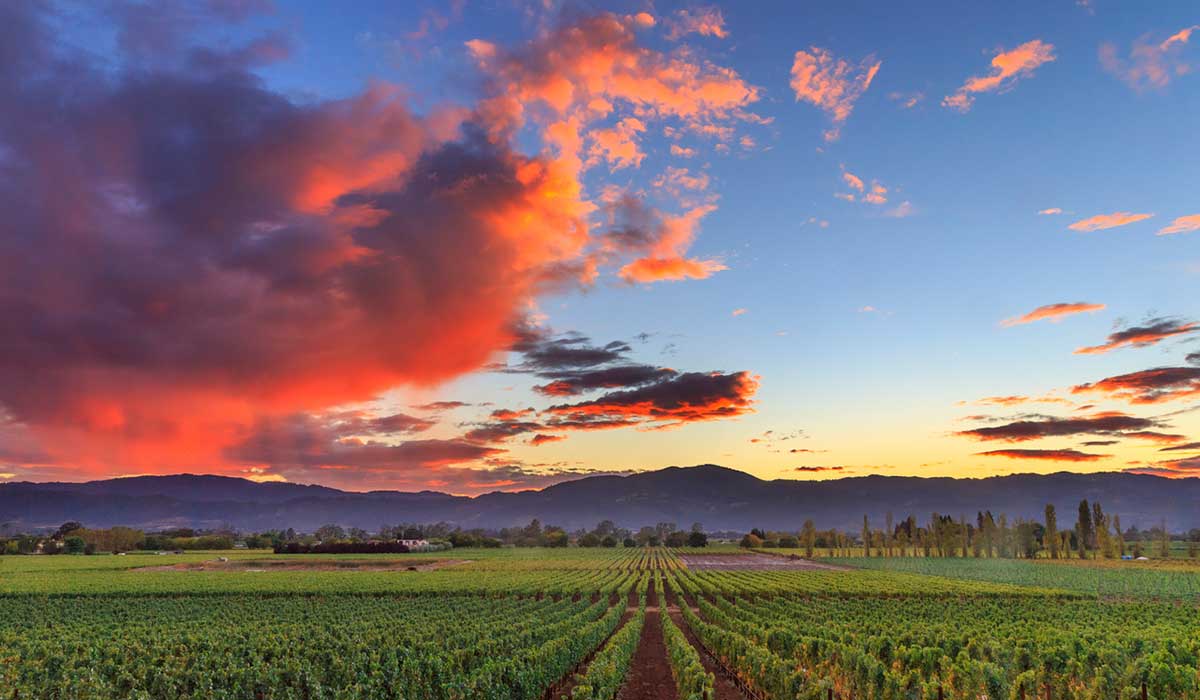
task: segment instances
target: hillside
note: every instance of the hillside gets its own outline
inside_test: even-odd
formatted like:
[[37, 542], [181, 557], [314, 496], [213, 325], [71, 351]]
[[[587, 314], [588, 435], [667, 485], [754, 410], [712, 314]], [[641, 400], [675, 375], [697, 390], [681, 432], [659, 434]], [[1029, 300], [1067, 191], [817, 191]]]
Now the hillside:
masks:
[[500, 527], [526, 523], [533, 518], [575, 529], [609, 518], [628, 528], [669, 520], [685, 527], [696, 520], [710, 529], [797, 529], [805, 518], [813, 518], [819, 527], [860, 528], [863, 513], [879, 525], [889, 510], [898, 519], [910, 513], [925, 520], [931, 512], [971, 516], [982, 508], [1017, 517], [1040, 517], [1045, 503], [1055, 503], [1062, 521], [1071, 521], [1079, 499], [1100, 500], [1107, 512], [1120, 514], [1124, 524], [1150, 528], [1164, 518], [1172, 530], [1200, 527], [1200, 479], [1166, 479], [1154, 476], [1116, 473], [1023, 474], [975, 479], [868, 476], [824, 481], [762, 480], [743, 472], [714, 465], [668, 468], [625, 476], [592, 476], [535, 491], [486, 494], [473, 498], [430, 492], [348, 492], [321, 486], [253, 482], [232, 477], [185, 475], [135, 477], [82, 483], [0, 483], [0, 521], [23, 529], [53, 527], [69, 519], [97, 527], [120, 525], [148, 528], [175, 526], [214, 527], [224, 524], [247, 530], [289, 527], [307, 531], [329, 522], [372, 529], [386, 523], [447, 521], [469, 527]]

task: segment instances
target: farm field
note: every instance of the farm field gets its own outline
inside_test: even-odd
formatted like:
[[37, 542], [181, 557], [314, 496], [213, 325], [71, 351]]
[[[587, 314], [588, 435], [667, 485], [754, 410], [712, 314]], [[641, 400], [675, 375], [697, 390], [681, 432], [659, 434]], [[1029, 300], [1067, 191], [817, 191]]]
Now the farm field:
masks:
[[834, 558], [821, 560], [866, 569], [910, 573], [956, 579], [1061, 589], [1103, 597], [1149, 597], [1186, 599], [1195, 602], [1200, 596], [1200, 567], [1182, 562], [1105, 560], [995, 559], [904, 557]]
[[[885, 570], [857, 560], [838, 561], [842, 569], [760, 567], [762, 556], [656, 548], [582, 549], [471, 550], [405, 555], [277, 555], [261, 552], [75, 557], [4, 557], [0, 566], [0, 698], [434, 698], [683, 700], [985, 698], [1139, 698], [1144, 684], [1148, 699], [1200, 698], [1200, 615], [1195, 600], [1142, 587], [1136, 595], [1102, 596], [1072, 586], [1074, 572], [1101, 573], [1113, 568], [1026, 563], [1048, 573], [1044, 579], [1023, 578], [1008, 571], [1013, 562], [920, 560], [945, 569]], [[954, 563], [972, 575], [952, 575]], [[1158, 569], [1139, 573], [1187, 573]]]

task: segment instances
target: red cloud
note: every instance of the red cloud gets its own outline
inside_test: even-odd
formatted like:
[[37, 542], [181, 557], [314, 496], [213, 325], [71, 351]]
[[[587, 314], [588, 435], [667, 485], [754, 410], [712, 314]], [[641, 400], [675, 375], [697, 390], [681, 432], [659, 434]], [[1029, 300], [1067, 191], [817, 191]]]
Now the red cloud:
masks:
[[1163, 367], [1139, 371], [1106, 378], [1096, 382], [1078, 385], [1072, 388], [1073, 394], [1092, 393], [1106, 394], [1110, 398], [1124, 400], [1134, 404], [1155, 404], [1175, 400], [1200, 396], [1200, 367]]
[[1179, 443], [1186, 439], [1186, 436], [1179, 434], [1171, 434], [1154, 431], [1135, 431], [1135, 432], [1122, 433], [1122, 437], [1140, 439], [1146, 440], [1160, 444], [1172, 444]]
[[1160, 425], [1156, 420], [1126, 415], [1118, 412], [1108, 412], [1080, 418], [1065, 418], [1049, 417], [1016, 421], [996, 426], [977, 428], [956, 433], [958, 435], [985, 441], [998, 440], [1010, 442], [1020, 442], [1050, 437], [1090, 434], [1107, 435], [1119, 435], [1134, 431], [1144, 431]]
[[1004, 449], [975, 453], [980, 456], [995, 456], [1013, 459], [1076, 462], [1092, 462], [1112, 456], [1109, 455], [1085, 453], [1070, 449]]
[[[75, 463], [81, 472], [222, 467], [254, 427], [371, 398], [398, 386], [428, 387], [481, 367], [514, 342], [516, 325], [540, 295], [591, 279], [599, 246], [588, 225], [596, 205], [585, 200], [579, 178], [589, 125], [622, 108], [645, 122], [666, 120], [697, 135], [755, 119], [745, 109], [759, 94], [734, 72], [682, 51], [668, 55], [638, 46], [631, 30], [645, 21], [602, 15], [564, 24], [514, 52], [476, 41], [472, 46], [489, 79], [489, 97], [471, 109], [447, 108], [416, 115], [405, 103], [400, 89], [382, 84], [340, 100], [299, 102], [269, 89], [247, 67], [277, 53], [261, 42], [225, 53], [187, 44], [190, 29], [146, 54], [131, 33], [119, 42], [128, 52], [100, 64], [55, 43], [56, 18], [10, 4], [3, 7], [5, 39], [0, 78], [0, 123], [4, 123], [0, 234], [0, 401], [54, 463]], [[686, 257], [699, 219], [712, 209], [702, 204], [679, 215], [662, 215], [639, 245], [606, 249], [605, 254], [637, 256], [623, 275], [637, 281], [707, 276], [723, 265]], [[371, 453], [421, 465], [444, 462], [416, 457], [412, 442], [324, 450], [335, 455]], [[547, 152], [531, 157], [515, 150], [516, 128], [529, 120], [540, 124]], [[491, 454], [458, 443], [436, 446], [456, 458]], [[602, 157], [622, 164], [630, 152], [601, 148]], [[619, 122], [636, 139], [634, 122]]]
[[565, 440], [567, 436], [561, 435], [555, 435], [538, 433], [531, 438], [529, 442], [532, 446], [538, 446], [549, 443]]
[[1187, 322], [1171, 319], [1152, 319], [1144, 325], [1133, 327], [1112, 333], [1108, 337], [1108, 342], [1096, 346], [1082, 347], [1075, 350], [1073, 354], [1102, 354], [1125, 346], [1143, 347], [1155, 344], [1167, 338], [1190, 333], [1200, 330], [1200, 324], [1193, 322]]
[[752, 412], [752, 398], [758, 387], [757, 378], [744, 371], [730, 374], [712, 373], [684, 373], [648, 386], [606, 394], [591, 401], [551, 406], [546, 412], [564, 417], [569, 420], [586, 423], [595, 420], [623, 420], [672, 425], [734, 417]]
[[1039, 40], [1032, 40], [1008, 51], [1000, 51], [991, 61], [991, 71], [988, 75], [971, 77], [952, 95], [944, 97], [942, 105], [964, 112], [969, 111], [973, 103], [975, 94], [994, 91], [1009, 87], [1022, 78], [1032, 76], [1035, 69], [1044, 64], [1056, 60], [1053, 45]]
[[796, 52], [791, 70], [791, 85], [797, 101], [803, 100], [817, 106], [829, 115], [835, 125], [824, 134], [827, 141], [834, 141], [839, 137], [841, 124], [850, 116], [857, 101], [869, 87], [882, 63], [869, 56], [857, 65], [835, 58], [829, 50], [813, 46], [807, 51], [801, 50]]
[[362, 439], [358, 430], [341, 419], [340, 414], [317, 416], [299, 414], [280, 418], [267, 418], [257, 421], [248, 434], [225, 450], [225, 457], [233, 463], [259, 468], [260, 473], [270, 473], [292, 480], [348, 481], [390, 479], [421, 482], [426, 479], [435, 479], [453, 465], [472, 463], [501, 454], [503, 450], [458, 440], [408, 440], [398, 443]]
[[1068, 229], [1084, 232], [1089, 232], [1122, 226], [1138, 222], [1155, 216], [1148, 213], [1116, 212], [1109, 214], [1101, 214], [1077, 221], [1069, 225]]
[[510, 409], [499, 409], [495, 410], [490, 414], [492, 419], [500, 421], [513, 421], [530, 415], [534, 413], [534, 408], [527, 408], [518, 410]]
[[1131, 468], [1124, 470], [1129, 473], [1145, 474], [1173, 478], [1191, 478], [1200, 477], [1200, 457], [1177, 460], [1157, 463], [1151, 466]]
[[1001, 326], [1008, 327], [1031, 323], [1042, 320], [1058, 321], [1067, 316], [1082, 313], [1104, 310], [1107, 305], [1082, 302], [1073, 302], [1069, 303], [1058, 303], [1041, 306], [1023, 315], [1007, 319], [1001, 322]]

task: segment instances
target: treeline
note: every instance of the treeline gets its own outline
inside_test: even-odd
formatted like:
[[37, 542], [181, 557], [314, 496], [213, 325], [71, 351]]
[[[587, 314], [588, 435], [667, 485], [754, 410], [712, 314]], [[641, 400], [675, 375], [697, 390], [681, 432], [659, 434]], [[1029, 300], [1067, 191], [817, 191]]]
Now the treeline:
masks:
[[307, 536], [290, 529], [280, 533], [279, 539], [285, 542], [369, 542], [377, 540], [427, 540], [431, 547], [447, 545], [457, 548], [470, 547], [578, 547], [691, 546], [706, 546], [708, 539], [701, 523], [693, 523], [690, 529], [683, 531], [673, 522], [660, 522], [653, 526], [645, 526], [636, 531], [618, 526], [611, 520], [604, 520], [591, 529], [582, 528], [571, 532], [556, 525], [544, 525], [536, 517], [526, 526], [497, 529], [462, 529], [445, 523], [425, 524], [407, 523], [381, 527], [376, 534], [357, 528], [344, 529], [333, 524], [323, 526]]
[[[872, 527], [869, 517], [864, 514], [862, 529], [856, 533], [835, 530], [818, 530], [812, 520], [807, 520], [799, 532], [767, 532], [756, 528], [742, 538], [740, 546], [750, 548], [792, 548], [805, 550], [805, 555], [811, 557], [819, 550], [826, 550], [833, 556], [906, 556], [1000, 558], [1113, 558], [1149, 555], [1164, 558], [1172, 556], [1171, 535], [1164, 525], [1141, 532], [1135, 526], [1123, 531], [1119, 515], [1106, 513], [1099, 502], [1090, 503], [1085, 499], [1080, 501], [1074, 521], [1061, 524], [1054, 504], [1045, 505], [1043, 520], [1017, 518], [1011, 521], [1002, 513], [997, 517], [990, 511], [979, 511], [973, 519], [934, 513], [922, 524], [912, 514], [897, 522], [889, 512], [883, 528]], [[1186, 541], [1188, 557], [1200, 557], [1200, 529], [1194, 529], [1178, 538]]]
[[[272, 549], [281, 553], [349, 553], [429, 551], [471, 547], [562, 547], [707, 546], [708, 538], [700, 523], [693, 523], [689, 530], [681, 530], [675, 523], [663, 522], [633, 530], [619, 527], [611, 520], [601, 521], [595, 528], [571, 531], [533, 519], [528, 525], [501, 529], [464, 529], [444, 522], [431, 524], [404, 523], [382, 526], [375, 532], [332, 524], [322, 526], [308, 534], [291, 528], [253, 533], [237, 533], [229, 527], [210, 532], [180, 528], [151, 533], [124, 527], [101, 529], [88, 528], [77, 522], [67, 522], [50, 534], [19, 534], [0, 539], [0, 554], [74, 554], [119, 553], [135, 551], [173, 551], [247, 549]], [[400, 545], [401, 540], [425, 542], [420, 545]]]
[[148, 534], [141, 530], [119, 526], [110, 528], [88, 528], [78, 522], [68, 521], [51, 533], [43, 535], [20, 534], [0, 539], [0, 554], [16, 555], [25, 554], [74, 554], [119, 553], [141, 550], [148, 551], [218, 550], [233, 549], [239, 541], [247, 547], [257, 546], [262, 547], [270, 546], [270, 541], [255, 535], [243, 537], [231, 531], [200, 532], [184, 528]]
[[308, 544], [297, 542], [280, 543], [274, 547], [274, 553], [279, 554], [403, 554], [412, 551], [409, 547], [397, 541], [368, 541], [364, 542], [342, 541], [332, 541]]

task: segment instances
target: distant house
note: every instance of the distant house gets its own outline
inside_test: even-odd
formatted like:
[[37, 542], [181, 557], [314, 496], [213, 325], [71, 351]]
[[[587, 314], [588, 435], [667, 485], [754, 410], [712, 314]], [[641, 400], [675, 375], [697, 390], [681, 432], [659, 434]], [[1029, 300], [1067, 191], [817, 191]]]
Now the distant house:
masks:
[[399, 542], [403, 545], [411, 550], [421, 549], [429, 546], [429, 542], [424, 539], [400, 539]]

